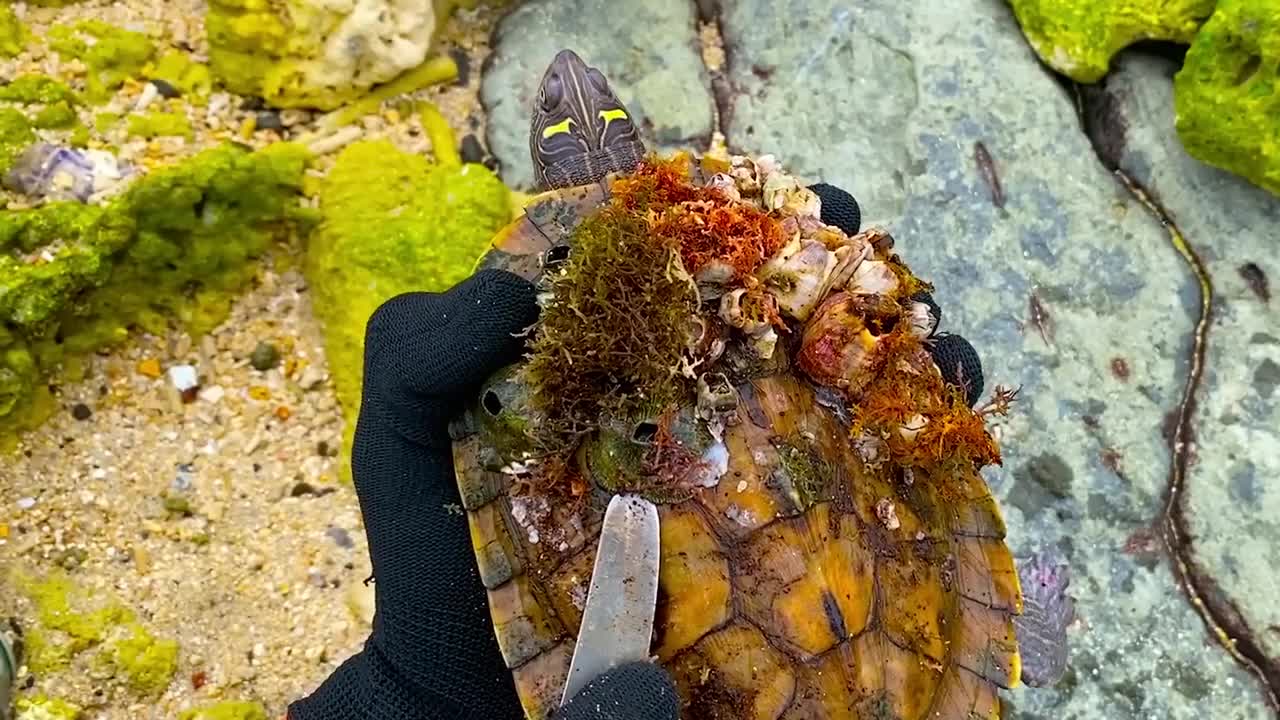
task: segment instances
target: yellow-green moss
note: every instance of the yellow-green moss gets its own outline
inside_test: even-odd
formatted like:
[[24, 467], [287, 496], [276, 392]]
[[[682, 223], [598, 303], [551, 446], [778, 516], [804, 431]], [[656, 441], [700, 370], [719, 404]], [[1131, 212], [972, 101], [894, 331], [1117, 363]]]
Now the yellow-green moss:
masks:
[[29, 145], [37, 140], [29, 119], [23, 113], [15, 108], [3, 107], [0, 111], [0, 176], [8, 172], [17, 156]]
[[1056, 70], [1080, 82], [1095, 82], [1107, 72], [1113, 55], [1136, 41], [1147, 39], [1188, 43], [1214, 8], [1215, 0], [1011, 0], [1012, 7], [1029, 42], [1043, 60]]
[[1176, 131], [1189, 154], [1204, 162], [1242, 176], [1268, 191], [1280, 195], [1280, 5], [1273, 0], [1221, 0], [1213, 15], [1197, 35], [1186, 56], [1183, 67], [1175, 78]]
[[143, 34], [115, 27], [97, 20], [82, 20], [74, 26], [56, 26], [50, 29], [48, 40], [50, 47], [64, 57], [80, 59], [88, 69], [87, 97], [94, 102], [105, 102], [129, 78], [139, 76], [143, 68], [155, 53], [155, 44]]
[[29, 74], [17, 77], [8, 83], [0, 87], [0, 100], [24, 103], [53, 103], [64, 101], [74, 104], [78, 101], [76, 94], [66, 84], [46, 76]]
[[163, 136], [177, 136], [184, 137], [189, 140], [194, 137], [193, 129], [186, 115], [182, 113], [156, 111], [145, 115], [133, 114], [128, 115], [128, 126], [127, 131], [129, 135], [144, 138], [151, 138]]
[[82, 708], [66, 701], [41, 695], [31, 697], [23, 697], [18, 699], [15, 708], [17, 712], [15, 720], [78, 720], [81, 716]]
[[15, 587], [35, 606], [38, 625], [27, 630], [27, 665], [38, 674], [66, 667], [76, 655], [96, 647], [95, 664], [110, 671], [139, 695], [149, 696], [167, 687], [175, 671], [178, 648], [176, 641], [157, 639], [139, 622], [135, 613], [115, 600], [97, 595], [73, 583], [65, 573], [55, 571], [42, 578], [31, 576], [20, 570], [12, 574]]
[[8, 2], [2, 2], [0, 6], [0, 58], [6, 58], [13, 57], [22, 52], [29, 38], [29, 33], [25, 26], [19, 21]]
[[[106, 207], [60, 201], [32, 209], [0, 212], [0, 342], [0, 440], [13, 431], [28, 428], [42, 420], [49, 405], [39, 390], [64, 362], [124, 339], [132, 325], [151, 332], [164, 332], [173, 318], [198, 336], [222, 321], [234, 296], [254, 273], [253, 260], [267, 253], [273, 242], [311, 224], [314, 216], [298, 206], [299, 190], [309, 155], [303, 146], [279, 143], [256, 153], [231, 143], [203, 152], [184, 163], [147, 174]], [[20, 258], [58, 241], [51, 261], [31, 265]]]
[[195, 708], [181, 712], [177, 720], [269, 720], [265, 709], [260, 703], [244, 701], [223, 701], [217, 703]]
[[490, 238], [509, 219], [508, 190], [492, 172], [478, 164], [444, 167], [421, 156], [402, 152], [387, 141], [353, 143], [339, 154], [319, 194], [323, 224], [311, 237], [304, 268], [311, 289], [315, 311], [323, 322], [328, 360], [347, 422], [347, 440], [353, 432], [360, 399], [364, 329], [369, 317], [384, 300], [410, 290], [442, 291], [469, 275], [476, 258], [486, 250]]
[[60, 129], [69, 128], [78, 124], [78, 115], [72, 106], [64, 100], [49, 105], [38, 111], [32, 121], [33, 127], [43, 129]]
[[163, 80], [179, 90], [190, 99], [199, 99], [208, 95], [212, 88], [212, 76], [208, 65], [196, 62], [185, 53], [174, 50], [166, 53], [145, 74], [146, 78]]

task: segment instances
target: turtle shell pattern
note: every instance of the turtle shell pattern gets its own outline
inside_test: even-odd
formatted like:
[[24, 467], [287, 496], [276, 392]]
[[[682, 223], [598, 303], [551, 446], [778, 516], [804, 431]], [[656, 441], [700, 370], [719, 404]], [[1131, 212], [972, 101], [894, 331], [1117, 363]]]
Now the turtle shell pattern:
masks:
[[[999, 717], [998, 688], [1016, 687], [1021, 672], [1012, 618], [1021, 612], [1021, 591], [996, 501], [976, 470], [943, 477], [884, 478], [866, 470], [839, 412], [823, 402], [812, 383], [784, 367], [736, 382], [738, 422], [723, 430], [729, 467], [716, 486], [659, 506], [662, 534], [659, 592], [651, 654], [675, 678], [685, 720], [752, 719], [964, 720]], [[507, 371], [492, 378], [454, 429], [455, 469], [500, 648], [529, 718], [547, 718], [557, 708], [575, 644], [607, 496], [602, 490], [585, 511], [516, 500], [505, 467], [517, 459], [504, 454], [500, 416], [522, 400]], [[533, 280], [562, 252], [575, 225], [608, 196], [608, 181], [599, 184], [549, 191], [528, 203], [525, 214], [499, 233], [479, 266], [503, 268]], [[564, 529], [554, 537], [539, 537], [526, 528], [529, 513], [541, 513], [542, 525]], [[821, 496], [803, 491], [816, 472], [829, 491]], [[893, 522], [882, 517], [885, 498], [893, 502]]]

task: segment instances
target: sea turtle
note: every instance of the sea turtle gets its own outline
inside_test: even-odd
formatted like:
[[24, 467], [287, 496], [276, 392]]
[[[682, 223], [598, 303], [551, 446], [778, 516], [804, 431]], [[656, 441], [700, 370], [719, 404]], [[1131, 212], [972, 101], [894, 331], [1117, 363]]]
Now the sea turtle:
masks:
[[685, 718], [884, 718], [949, 720], [999, 717], [998, 689], [1016, 687], [1022, 674], [1014, 624], [1024, 602], [997, 503], [977, 470], [1000, 459], [985, 418], [1006, 409], [1013, 394], [999, 387], [985, 407], [971, 408], [983, 381], [968, 360], [947, 366], [936, 304], [892, 249], [892, 238], [881, 229], [845, 232], [820, 221], [822, 197], [786, 174], [772, 157], [648, 156], [633, 122], [603, 74], [566, 49], [549, 66], [539, 87], [529, 138], [537, 179], [548, 189], [528, 202], [524, 215], [500, 232], [478, 266], [503, 268], [540, 283], [543, 309], [528, 358], [493, 375], [452, 429], [456, 475], [500, 647], [529, 718], [546, 718], [559, 704], [590, 579], [602, 512], [614, 492], [638, 492], [660, 504], [661, 564], [652, 656], [674, 676]]

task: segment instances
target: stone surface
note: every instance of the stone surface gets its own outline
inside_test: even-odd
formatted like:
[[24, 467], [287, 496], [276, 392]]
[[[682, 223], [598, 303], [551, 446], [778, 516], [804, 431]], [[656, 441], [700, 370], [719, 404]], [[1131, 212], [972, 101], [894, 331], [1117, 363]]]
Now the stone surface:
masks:
[[[1195, 286], [1157, 222], [1110, 177], [1077, 124], [1069, 98], [1039, 64], [1006, 4], [992, 0], [967, 0], [911, 10], [892, 0], [857, 3], [740, 2], [721, 9], [729, 85], [735, 89], [725, 131], [731, 146], [752, 152], [772, 152], [801, 172], [851, 189], [863, 204], [867, 223], [888, 224], [912, 269], [935, 282], [947, 329], [969, 336], [982, 354], [989, 383], [1022, 384], [1022, 400], [1002, 428], [1005, 467], [987, 475], [1005, 508], [1011, 545], [1020, 556], [1053, 544], [1068, 553], [1080, 622], [1071, 632], [1072, 654], [1065, 681], [1055, 689], [1013, 691], [1010, 717], [1269, 718], [1258, 684], [1215, 645], [1174, 582], [1170, 567], [1148, 530], [1159, 515], [1170, 464], [1161, 421], [1179, 400], [1195, 306]], [[982, 170], [975, 149], [982, 142], [995, 172]], [[1041, 331], [1032, 316], [1046, 317]]]
[[1174, 136], [1172, 115], [1174, 63], [1158, 58], [1123, 53], [1105, 87], [1124, 130], [1114, 125], [1108, 132], [1124, 134], [1118, 164], [1160, 197], [1208, 269], [1214, 285], [1214, 310], [1208, 336], [1206, 372], [1195, 417], [1196, 459], [1187, 476], [1187, 505], [1196, 557], [1240, 610], [1266, 652], [1280, 662], [1280, 634], [1267, 629], [1280, 626], [1280, 608], [1273, 600], [1280, 595], [1280, 489], [1266, 479], [1280, 476], [1280, 350], [1280, 326], [1273, 305], [1252, 288], [1239, 268], [1253, 262], [1265, 277], [1280, 278], [1280, 264], [1276, 251], [1276, 229], [1280, 227], [1280, 199], [1226, 172], [1205, 165], [1189, 156]]
[[438, 26], [437, 7], [446, 3], [407, 0], [308, 0], [272, 4], [244, 0], [212, 0], [206, 20], [213, 74], [235, 93], [260, 96], [278, 107], [314, 107], [328, 110], [423, 63]]
[[523, 191], [531, 188], [533, 177], [528, 143], [529, 109], [546, 66], [560, 49], [571, 48], [606, 75], [635, 119], [647, 144], [655, 148], [704, 147], [712, 134], [714, 113], [709, 79], [700, 57], [694, 4], [688, 0], [655, 0], [651, 2], [620, 3], [597, 0], [578, 2], [536, 0], [522, 3], [499, 23], [494, 35], [494, 51], [486, 65], [480, 96], [488, 115], [487, 146], [501, 164], [501, 174], [505, 182]]
[[1056, 70], [1080, 82], [1093, 83], [1106, 73], [1115, 54], [1135, 42], [1148, 39], [1188, 43], [1215, 7], [1215, 0], [1009, 0], [1027, 39], [1043, 60]]
[[1185, 65], [1176, 80], [1177, 131], [1189, 153], [1202, 161], [1238, 174], [1280, 196], [1280, 5], [1272, 0], [1221, 0], [1210, 19], [1196, 36], [1186, 56]]

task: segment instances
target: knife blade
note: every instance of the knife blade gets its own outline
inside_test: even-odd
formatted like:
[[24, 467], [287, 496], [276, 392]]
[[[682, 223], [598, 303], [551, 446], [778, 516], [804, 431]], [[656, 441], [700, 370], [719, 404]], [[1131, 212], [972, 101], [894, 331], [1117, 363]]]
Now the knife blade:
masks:
[[638, 495], [614, 495], [606, 510], [581, 624], [561, 702], [562, 706], [601, 673], [625, 663], [648, 660], [653, 627], [658, 585], [660, 549], [659, 518], [656, 505]]

